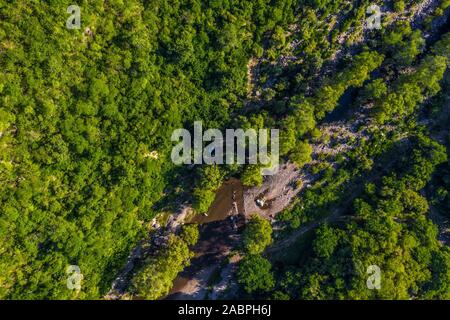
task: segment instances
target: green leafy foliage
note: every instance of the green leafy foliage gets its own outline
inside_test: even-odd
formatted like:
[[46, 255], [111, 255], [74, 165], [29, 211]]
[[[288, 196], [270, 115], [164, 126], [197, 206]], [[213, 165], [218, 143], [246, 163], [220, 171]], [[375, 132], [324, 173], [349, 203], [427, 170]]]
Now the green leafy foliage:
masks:
[[324, 225], [318, 229], [317, 228], [316, 234], [316, 238], [313, 244], [314, 251], [317, 256], [321, 258], [329, 258], [333, 253], [337, 245], [339, 240], [339, 236], [333, 229], [326, 225]]
[[257, 165], [250, 165], [246, 166], [243, 173], [241, 177], [241, 180], [244, 186], [252, 187], [253, 186], [261, 186], [263, 182], [263, 177], [261, 174], [261, 166]]
[[311, 155], [313, 150], [311, 146], [306, 142], [305, 141], [301, 141], [299, 142], [298, 142], [295, 150], [291, 152], [290, 159], [299, 167], [301, 167], [312, 160]]
[[246, 228], [243, 234], [243, 244], [245, 251], [249, 254], [254, 255], [262, 253], [266, 247], [272, 243], [272, 228], [270, 222], [264, 219], [257, 215], [252, 215], [251, 219], [246, 226]]
[[393, 30], [388, 30], [383, 37], [383, 41], [384, 51], [393, 59], [394, 63], [402, 65], [410, 65], [414, 60], [416, 56], [422, 52], [426, 41], [422, 38], [420, 29], [413, 31], [409, 23], [407, 22], [403, 22], [395, 25]]
[[[446, 246], [442, 246], [436, 239], [437, 233], [436, 227], [425, 215], [428, 211], [427, 200], [417, 193], [429, 180], [431, 174], [436, 166], [447, 159], [442, 146], [426, 138], [419, 137], [415, 142], [415, 148], [411, 156], [405, 156], [405, 164], [402, 171], [396, 170], [383, 178], [377, 186], [371, 185], [366, 188], [367, 192], [363, 197], [355, 201], [355, 219], [342, 226], [333, 227], [324, 225], [316, 231], [312, 253], [296, 271], [287, 271], [279, 284], [283, 291], [293, 298], [310, 299], [408, 299], [412, 296], [419, 298], [430, 298], [449, 299], [449, 284], [450, 252]], [[366, 269], [373, 264], [381, 268], [381, 286], [379, 290], [370, 290], [366, 285], [367, 276]]]
[[200, 213], [204, 213], [207, 212], [215, 197], [215, 193], [222, 183], [223, 178], [223, 174], [217, 165], [207, 166], [203, 167], [200, 171], [200, 177], [197, 185], [193, 192], [195, 199], [194, 206], [193, 206], [196, 211]]
[[193, 225], [185, 226], [180, 236], [170, 235], [166, 247], [162, 248], [157, 254], [148, 258], [144, 263], [144, 267], [135, 274], [132, 280], [133, 292], [138, 296], [145, 299], [154, 300], [167, 295], [172, 287], [173, 281], [181, 270], [190, 264], [190, 259], [194, 256], [188, 247], [194, 245], [198, 239], [198, 228]]
[[[240, 0], [149, 0], [80, 1], [82, 29], [68, 30], [65, 24], [70, 1], [0, 1], [0, 299], [99, 299], [105, 295], [132, 248], [149, 233], [151, 221], [169, 197], [177, 198], [183, 192], [194, 196], [193, 207], [199, 213], [207, 212], [225, 176], [240, 174], [245, 187], [262, 186], [263, 180], [258, 164], [239, 167], [198, 166], [196, 171], [170, 163], [171, 133], [178, 128], [191, 128], [194, 121], [203, 121], [204, 127], [281, 128], [280, 155], [301, 167], [312, 160], [311, 142], [321, 137], [317, 124], [338, 107], [346, 93], [355, 90], [356, 101], [372, 111], [377, 121], [366, 123], [362, 131], [368, 138], [346, 154], [337, 156], [333, 165], [319, 166], [311, 172], [319, 178], [317, 184], [306, 187], [294, 204], [278, 216], [279, 222], [289, 224], [284, 233], [320, 218], [331, 220], [311, 233], [311, 241], [294, 265], [273, 264], [261, 255], [272, 242], [271, 223], [256, 216], [251, 219], [243, 235], [244, 254], [236, 276], [247, 294], [262, 297], [305, 299], [449, 299], [450, 252], [437, 241], [437, 228], [427, 216], [434, 207], [447, 214], [450, 210], [448, 158], [443, 147], [426, 137], [427, 126], [417, 124], [418, 109], [440, 92], [449, 65], [450, 35], [445, 33], [434, 45], [434, 35], [425, 42], [417, 22], [412, 26], [405, 17], [379, 31], [365, 32], [361, 43], [353, 43], [365, 20], [369, 1], [313, 0], [246, 1]], [[132, 278], [132, 294], [147, 299], [159, 299], [168, 293], [177, 274], [188, 266], [193, 255], [190, 249], [200, 237], [196, 226], [186, 225], [179, 234], [170, 234], [166, 245], [145, 258]], [[377, 264], [383, 272], [381, 290], [366, 289], [366, 266]], [[68, 265], [79, 265], [83, 278], [81, 291], [68, 289], [66, 283]], [[433, 33], [433, 18], [442, 16], [450, 1], [441, 0], [423, 23]], [[418, 1], [394, 1], [391, 7], [399, 13], [421, 5]], [[344, 210], [342, 220], [334, 221], [330, 215], [341, 206]], [[358, 196], [350, 210], [347, 197]], [[391, 150], [405, 143], [399, 154]], [[432, 173], [439, 177], [430, 185]], [[250, 69], [250, 59], [259, 61]]]

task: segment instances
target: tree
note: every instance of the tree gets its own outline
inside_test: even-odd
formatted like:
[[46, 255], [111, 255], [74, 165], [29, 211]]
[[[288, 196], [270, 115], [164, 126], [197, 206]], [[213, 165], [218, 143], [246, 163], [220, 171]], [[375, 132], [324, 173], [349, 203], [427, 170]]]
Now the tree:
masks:
[[405, 11], [405, 2], [402, 0], [396, 0], [398, 1], [394, 1], [393, 6], [395, 12], [399, 12], [400, 13]]
[[213, 202], [215, 198], [215, 194], [217, 190], [221, 185], [223, 180], [223, 174], [217, 165], [207, 165], [199, 170], [199, 177], [197, 185], [193, 193], [195, 199], [193, 204], [193, 208], [200, 213], [206, 213]]
[[199, 186], [204, 189], [214, 190], [218, 189], [221, 185], [223, 180], [223, 174], [220, 170], [219, 166], [217, 165], [207, 165], [200, 170], [200, 177]]
[[313, 244], [313, 248], [318, 257], [323, 258], [329, 258], [333, 253], [337, 245], [339, 240], [339, 236], [337, 232], [325, 224], [316, 230], [316, 238]]
[[413, 62], [417, 55], [421, 53], [424, 47], [425, 43], [420, 30], [413, 31], [409, 23], [410, 22], [400, 22], [395, 24], [392, 30], [387, 31], [383, 37], [383, 48], [392, 58], [396, 64], [405, 65], [409, 65]]
[[189, 265], [189, 262], [192, 255], [189, 250], [188, 244], [178, 237], [174, 235], [170, 235], [167, 247], [160, 252], [157, 256], [148, 258], [145, 262], [145, 266], [133, 277], [132, 283], [134, 291], [138, 296], [146, 299], [153, 300], [157, 299], [167, 294], [172, 287], [173, 281], [179, 272]]
[[195, 189], [193, 195], [194, 193], [195, 200], [193, 204], [193, 208], [199, 213], [206, 213], [213, 202], [215, 198], [215, 192], [211, 190], [207, 189], [206, 190], [200, 189]]
[[[355, 201], [355, 210], [346, 210], [344, 217], [356, 213], [356, 219], [349, 219], [344, 223], [320, 226], [312, 242], [312, 253], [307, 252], [283, 274], [278, 287], [295, 299], [387, 299], [436, 298], [441, 299], [448, 296], [448, 272], [450, 263], [448, 247], [439, 244], [437, 227], [424, 214], [428, 208], [427, 200], [418, 193], [426, 185], [437, 165], [446, 161], [445, 152], [441, 146], [429, 138], [419, 135], [410, 139], [410, 143], [404, 155], [395, 159], [396, 165], [374, 183], [367, 184], [363, 195]], [[367, 290], [367, 268], [374, 265], [381, 269], [381, 288], [377, 290]]]
[[188, 246], [192, 246], [196, 244], [198, 240], [199, 236], [199, 233], [198, 226], [194, 224], [184, 225], [180, 236], [183, 240]]
[[245, 168], [243, 173], [241, 177], [241, 180], [244, 186], [252, 187], [253, 186], [261, 186], [263, 182], [263, 177], [261, 173], [261, 167], [258, 165], [247, 165]]
[[243, 234], [243, 243], [245, 251], [252, 255], [259, 254], [263, 252], [266, 247], [272, 243], [272, 228], [270, 222], [256, 214], [251, 216], [250, 220], [246, 226], [245, 230]]
[[290, 155], [290, 159], [299, 167], [303, 167], [304, 165], [312, 160], [311, 155], [313, 151], [312, 147], [305, 141], [301, 141], [299, 142], [298, 142], [295, 149]]
[[349, 87], [361, 87], [369, 77], [371, 72], [381, 65], [384, 59], [384, 56], [374, 51], [365, 51], [353, 57], [354, 58], [349, 67], [343, 70], [327, 80], [323, 86], [319, 88], [310, 102], [314, 107], [316, 119], [322, 119], [326, 114], [334, 109], [338, 104], [339, 99]]

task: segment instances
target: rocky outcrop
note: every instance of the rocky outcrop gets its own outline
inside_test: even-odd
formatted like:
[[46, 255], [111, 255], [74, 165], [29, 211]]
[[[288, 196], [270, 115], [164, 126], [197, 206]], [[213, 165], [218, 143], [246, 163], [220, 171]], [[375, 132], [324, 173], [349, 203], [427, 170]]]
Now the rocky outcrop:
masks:
[[256, 213], [268, 219], [273, 219], [277, 213], [281, 212], [284, 208], [290, 204], [292, 199], [297, 195], [300, 190], [295, 182], [301, 178], [299, 171], [293, 163], [287, 163], [289, 164], [282, 165], [278, 173], [272, 176], [266, 176], [263, 184], [259, 187], [255, 187], [244, 190], [244, 212], [247, 217]]

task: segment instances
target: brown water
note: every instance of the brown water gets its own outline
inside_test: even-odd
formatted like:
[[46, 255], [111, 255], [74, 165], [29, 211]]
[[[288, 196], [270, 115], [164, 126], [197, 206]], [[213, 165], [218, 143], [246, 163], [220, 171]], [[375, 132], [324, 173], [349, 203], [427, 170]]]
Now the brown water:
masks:
[[[195, 223], [200, 225], [216, 221], [220, 221], [225, 219], [231, 215], [243, 214], [244, 207], [243, 194], [243, 186], [239, 179], [231, 178], [223, 183], [223, 185], [217, 190], [214, 202], [213, 202], [206, 215], [196, 215], [189, 223]], [[237, 213], [233, 205], [233, 202], [236, 202], [238, 211]], [[235, 193], [234, 201], [233, 198], [233, 193]]]
[[[174, 281], [172, 289], [166, 299], [202, 299], [207, 287], [209, 278], [213, 272], [226, 257], [228, 253], [239, 245], [239, 235], [244, 223], [244, 214], [243, 187], [241, 182], [235, 178], [225, 181], [217, 191], [215, 199], [213, 203], [208, 211], [207, 215], [198, 215], [191, 219], [190, 223], [195, 223], [199, 224], [200, 235], [199, 240], [193, 249], [195, 255], [191, 262], [190, 266], [183, 270]], [[199, 290], [192, 290], [193, 286]]]

